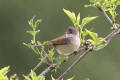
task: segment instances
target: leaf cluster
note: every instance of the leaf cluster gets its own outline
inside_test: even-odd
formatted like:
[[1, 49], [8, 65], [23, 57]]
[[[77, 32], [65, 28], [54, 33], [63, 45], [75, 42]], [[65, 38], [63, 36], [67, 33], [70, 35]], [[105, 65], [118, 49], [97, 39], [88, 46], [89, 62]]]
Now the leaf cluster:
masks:
[[[94, 46], [94, 51], [96, 49], [104, 46], [104, 44], [102, 44], [106, 41], [101, 37], [99, 37], [97, 33], [91, 31], [86, 28], [85, 29], [86, 24], [87, 24], [97, 18], [97, 16], [91, 17], [86, 17], [81, 20], [81, 25], [80, 22], [80, 12], [77, 16], [77, 19], [75, 13], [65, 9], [62, 10], [67, 14], [67, 15], [73, 23], [73, 25], [74, 25], [76, 29], [78, 29], [80, 33], [80, 39], [83, 45], [86, 41], [92, 43]], [[87, 39], [85, 38], [89, 35], [91, 38], [92, 39]]]
[[100, 7], [104, 8], [105, 11], [109, 12], [110, 16], [111, 14], [112, 19], [114, 22], [115, 24], [115, 20], [117, 15], [116, 9], [120, 4], [120, 0], [89, 0], [90, 4], [89, 5], [85, 5], [85, 7], [90, 7], [91, 6], [99, 8]]

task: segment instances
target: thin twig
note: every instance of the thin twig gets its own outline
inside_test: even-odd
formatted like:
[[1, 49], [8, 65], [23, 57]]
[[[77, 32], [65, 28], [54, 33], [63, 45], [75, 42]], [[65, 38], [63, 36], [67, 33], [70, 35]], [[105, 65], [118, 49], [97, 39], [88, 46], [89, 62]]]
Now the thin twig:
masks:
[[78, 54], [84, 49], [86, 48], [83, 47], [81, 48], [69, 55], [68, 54], [68, 59], [70, 59], [74, 56]]
[[61, 80], [65, 75], [66, 74], [71, 70], [72, 70], [72, 68], [82, 60], [92, 49], [92, 47], [89, 47], [91, 48], [87, 48], [89, 49], [87, 50], [75, 61], [74, 62], [62, 75], [57, 79], [55, 80]]
[[[45, 63], [46, 58], [47, 60], [48, 55], [46, 51], [45, 51], [43, 47], [42, 50], [45, 54], [45, 57], [33, 68], [32, 71], [35, 72], [35, 70], [36, 70], [41, 66], [44, 61]], [[30, 77], [31, 72], [26, 76]]]
[[46, 74], [47, 73], [53, 68], [57, 66], [57, 63], [54, 63], [52, 64], [48, 67], [41, 73], [37, 76], [40, 77]]
[[[53, 64], [52, 64], [48, 67], [41, 73], [40, 72], [39, 77], [44, 75], [50, 71], [52, 66], [53, 67], [54, 67], [58, 65], [59, 64], [55, 63]], [[69, 54], [68, 59], [72, 59], [71, 58], [79, 53], [81, 52], [79, 51], [81, 51], [85, 48], [81, 48], [76, 52], [75, 53], [73, 52], [70, 56]], [[65, 60], [65, 62], [66, 62], [66, 61]]]
[[109, 43], [113, 37], [120, 33], [120, 24], [117, 28], [117, 29], [114, 30], [103, 39], [107, 42], [105, 42], [105, 46], [97, 49], [95, 50], [98, 51], [101, 49], [102, 49], [109, 44]]
[[[45, 61], [48, 56], [47, 54], [36, 66], [32, 69], [33, 72], [39, 68], [37, 67], [40, 67], [44, 61]], [[29, 78], [31, 73], [31, 71], [28, 75]]]
[[98, 8], [103, 14], [109, 22], [111, 25], [112, 23], [113, 28], [116, 29], [117, 29], [117, 25], [116, 27], [114, 23], [116, 22], [112, 21], [112, 19], [110, 19], [110, 18], [103, 8], [98, 6]]

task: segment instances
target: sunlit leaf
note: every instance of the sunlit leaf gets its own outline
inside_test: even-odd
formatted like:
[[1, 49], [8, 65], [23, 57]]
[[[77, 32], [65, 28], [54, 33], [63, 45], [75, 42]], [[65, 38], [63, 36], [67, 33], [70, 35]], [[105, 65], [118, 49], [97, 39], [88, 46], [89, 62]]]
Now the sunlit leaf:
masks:
[[66, 80], [73, 80], [75, 78], [73, 77], [68, 79]]
[[78, 13], [77, 18], [76, 25], [78, 26], [74, 26], [78, 29], [80, 21], [80, 13]]
[[91, 43], [95, 46], [96, 46], [95, 41], [94, 41], [91, 39], [86, 40]]
[[52, 80], [55, 80], [55, 78], [51, 75]]
[[26, 32], [33, 36], [33, 31], [28, 31]]
[[93, 17], [86, 17], [82, 19], [82, 22], [80, 27], [81, 29], [88, 23], [93, 20], [97, 18], [97, 16]]
[[35, 33], [36, 34], [40, 32], [40, 30], [36, 30]]
[[32, 29], [34, 25], [33, 21], [35, 17], [34, 15], [28, 22], [31, 28], [32, 26]]
[[10, 67], [10, 66], [6, 67], [5, 67], [0, 70], [0, 80], [8, 80], [8, 79], [6, 75], [7, 74]]
[[74, 12], [70, 12], [70, 11], [63, 8], [63, 10], [73, 23], [77, 22], [76, 21], [76, 17]]
[[35, 28], [39, 25], [42, 21], [43, 20], [39, 19], [35, 22]]
[[86, 31], [91, 37], [94, 41], [96, 41], [98, 36], [98, 34], [90, 31], [86, 29]]
[[31, 80], [28, 76], [24, 76], [25, 79], [27, 80]]
[[43, 44], [39, 41], [37, 41], [38, 46], [39, 45], [41, 45]]

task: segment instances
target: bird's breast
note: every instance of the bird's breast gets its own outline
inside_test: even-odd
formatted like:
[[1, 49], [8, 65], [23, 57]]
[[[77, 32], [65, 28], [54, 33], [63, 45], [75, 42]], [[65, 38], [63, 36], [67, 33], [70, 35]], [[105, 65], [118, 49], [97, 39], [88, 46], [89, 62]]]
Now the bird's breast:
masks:
[[80, 41], [79, 37], [75, 36], [75, 37], [70, 38], [70, 40], [68, 44], [62, 45], [57, 45], [56, 48], [58, 52], [59, 53], [63, 55], [68, 55], [72, 53], [77, 50], [80, 46]]

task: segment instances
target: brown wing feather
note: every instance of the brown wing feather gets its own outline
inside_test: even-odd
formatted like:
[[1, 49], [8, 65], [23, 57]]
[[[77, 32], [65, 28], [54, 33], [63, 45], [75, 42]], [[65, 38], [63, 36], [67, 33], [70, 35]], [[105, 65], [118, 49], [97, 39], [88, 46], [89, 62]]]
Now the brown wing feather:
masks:
[[50, 41], [50, 43], [52, 43], [54, 45], [64, 45], [68, 43], [69, 42], [68, 38], [65, 37], [65, 35], [58, 37], [57, 38]]

